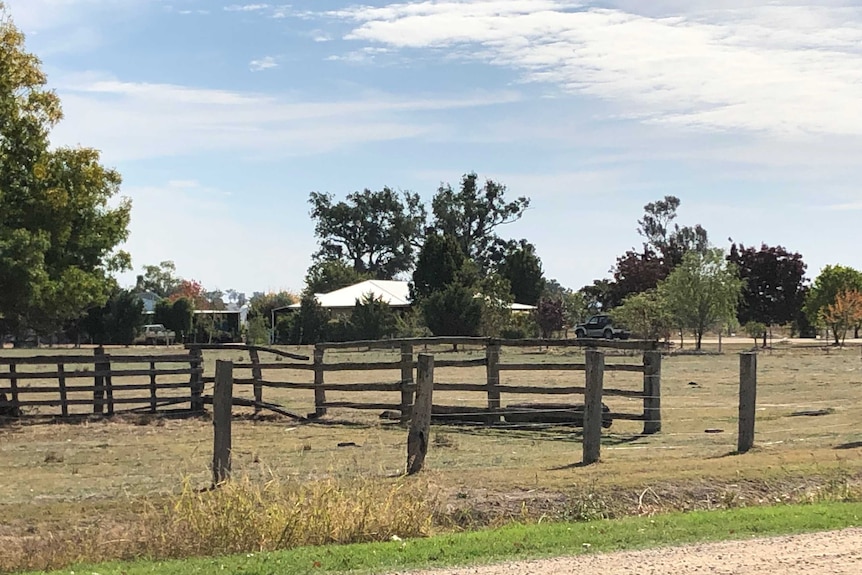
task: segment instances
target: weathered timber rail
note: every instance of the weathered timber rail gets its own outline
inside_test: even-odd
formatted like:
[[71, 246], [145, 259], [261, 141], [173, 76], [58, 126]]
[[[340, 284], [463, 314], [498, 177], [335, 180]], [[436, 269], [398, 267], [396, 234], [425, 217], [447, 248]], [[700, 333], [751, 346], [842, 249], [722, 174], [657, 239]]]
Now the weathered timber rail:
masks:
[[[434, 381], [434, 388], [438, 393], [457, 392], [486, 395], [486, 407], [435, 404], [431, 412], [436, 421], [497, 423], [534, 418], [541, 419], [543, 413], [555, 422], [584, 402], [587, 383], [561, 386], [517, 384], [518, 372], [587, 372], [587, 363], [561, 360], [538, 363], [506, 362], [502, 351], [507, 348], [605, 348], [643, 353], [642, 363], [603, 363], [602, 371], [642, 374], [642, 381], [630, 389], [608, 387], [603, 390], [603, 396], [643, 400], [643, 408], [637, 413], [614, 411], [604, 412], [605, 422], [613, 419], [643, 421], [645, 433], [654, 433], [661, 430], [660, 389], [661, 356], [657, 342], [633, 340], [614, 341], [590, 339], [560, 340], [503, 340], [469, 337], [434, 337], [316, 344], [311, 358], [275, 350], [234, 345], [224, 346], [188, 346], [194, 349], [215, 350], [248, 349], [251, 362], [233, 362], [233, 370], [243, 370], [251, 376], [234, 375], [234, 386], [253, 386], [256, 411], [262, 409], [264, 389], [313, 391], [315, 409], [307, 416], [312, 419], [325, 416], [330, 409], [374, 410], [387, 412], [405, 422], [410, 420], [417, 386], [414, 375], [418, 368], [418, 352], [429, 353], [429, 347], [466, 347], [479, 352], [484, 351], [483, 357], [464, 359], [435, 359], [435, 368], [469, 369], [484, 368], [483, 382]], [[361, 355], [370, 350], [388, 350], [398, 353], [398, 358], [390, 361], [362, 361], [326, 360], [330, 353], [355, 351]], [[552, 396], [558, 399], [569, 398], [569, 404], [503, 405], [503, 397]], [[392, 373], [392, 380], [360, 383], [344, 382], [344, 374], [360, 372]], [[298, 361], [261, 361], [258, 353], [271, 351]], [[329, 399], [328, 394], [357, 394], [356, 399]], [[327, 381], [327, 373], [341, 373], [340, 382]], [[392, 402], [380, 397], [380, 393], [393, 393]], [[573, 412], [572, 422], [582, 421], [582, 415]], [[357, 396], [377, 392], [373, 399]], [[211, 383], [215, 378], [204, 376], [204, 382]]]

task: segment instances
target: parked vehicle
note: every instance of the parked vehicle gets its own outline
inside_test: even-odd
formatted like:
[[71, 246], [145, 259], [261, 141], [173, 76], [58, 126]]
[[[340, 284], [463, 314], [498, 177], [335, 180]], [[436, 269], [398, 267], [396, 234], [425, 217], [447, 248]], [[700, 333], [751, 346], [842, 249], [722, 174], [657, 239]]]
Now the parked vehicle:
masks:
[[142, 331], [135, 340], [135, 343], [144, 343], [148, 345], [161, 344], [169, 345], [175, 342], [176, 336], [175, 332], [167, 329], [161, 324], [149, 324], [142, 327]]
[[628, 339], [630, 336], [630, 332], [624, 329], [615, 327], [610, 316], [606, 314], [599, 314], [591, 317], [584, 323], [577, 324], [575, 327], [575, 334], [577, 338], [582, 338], [587, 337], [591, 338], [620, 339]]

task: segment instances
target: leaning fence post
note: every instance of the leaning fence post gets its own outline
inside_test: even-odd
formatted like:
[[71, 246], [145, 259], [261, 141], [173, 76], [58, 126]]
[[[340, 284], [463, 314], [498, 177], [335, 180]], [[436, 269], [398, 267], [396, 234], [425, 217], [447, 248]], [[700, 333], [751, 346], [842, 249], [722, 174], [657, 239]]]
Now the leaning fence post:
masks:
[[212, 470], [213, 474], [213, 485], [219, 485], [229, 478], [231, 469], [231, 434], [232, 412], [233, 361], [216, 360], [215, 380], [213, 395], [213, 416], [214, 440]]
[[252, 377], [254, 381], [253, 388], [254, 400], [255, 402], [254, 411], [255, 415], [261, 411], [261, 404], [263, 400], [262, 371], [260, 365], [260, 361], [258, 351], [255, 349], [249, 349], [249, 355], [252, 365]]
[[325, 415], [327, 411], [324, 406], [326, 402], [324, 374], [324, 349], [317, 346], [315, 346], [313, 354], [314, 382], [314, 388], [315, 410], [314, 417], [321, 417]]
[[644, 380], [643, 385], [643, 411], [644, 419], [643, 434], [652, 434], [660, 432], [662, 427], [661, 416], [661, 370], [662, 356], [660, 351], [645, 351], [643, 355]]
[[487, 423], [494, 423], [499, 422], [500, 418], [499, 412], [501, 407], [501, 400], [499, 387], [500, 383], [500, 371], [499, 367], [500, 347], [499, 341], [493, 339], [489, 339], [486, 348], [486, 367], [488, 410], [495, 412], [487, 417]]
[[411, 418], [411, 414], [414, 397], [414, 392], [412, 386], [414, 382], [413, 369], [413, 347], [412, 343], [403, 342], [400, 346], [401, 392], [400, 417], [401, 422], [408, 422]]
[[750, 450], [754, 445], [756, 402], [757, 372], [757, 354], [753, 352], [740, 353], [740, 372], [738, 427], [738, 453], [744, 453]]
[[584, 414], [583, 449], [583, 463], [591, 464], [599, 461], [600, 457], [602, 426], [602, 405], [604, 358], [603, 352], [589, 348], [586, 352], [586, 384]]
[[409, 429], [408, 438], [407, 474], [411, 475], [417, 473], [422, 469], [428, 448], [430, 433], [430, 425], [433, 401], [434, 371], [434, 356], [427, 354], [418, 354], [417, 387], [415, 400], [412, 411], [412, 418]]

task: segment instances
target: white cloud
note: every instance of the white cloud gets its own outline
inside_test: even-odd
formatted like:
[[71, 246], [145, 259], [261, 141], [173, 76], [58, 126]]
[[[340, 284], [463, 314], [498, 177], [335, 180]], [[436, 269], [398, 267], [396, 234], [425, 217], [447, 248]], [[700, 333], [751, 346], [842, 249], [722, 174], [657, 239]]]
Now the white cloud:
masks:
[[271, 6], [268, 4], [248, 4], [246, 5], [231, 5], [224, 8], [225, 11], [234, 12], [255, 12], [268, 9]]
[[524, 81], [554, 85], [563, 91], [615, 103], [621, 116], [698, 131], [741, 130], [793, 138], [813, 134], [862, 135], [862, 116], [859, 112], [862, 90], [862, 6], [843, 6], [840, 2], [773, 4], [754, 2], [663, 2], [656, 16], [637, 12], [658, 10], [649, 2], [605, 2], [610, 7], [582, 7], [564, 0], [430, 0], [376, 6], [361, 6], [327, 14], [355, 24], [345, 39], [399, 49], [433, 48], [516, 70]]
[[278, 66], [278, 64], [275, 58], [271, 56], [266, 56], [266, 57], [259, 59], [252, 60], [249, 64], [250, 70], [255, 72], [259, 71], [263, 71], [274, 68]]
[[444, 130], [437, 121], [423, 119], [422, 112], [471, 108], [517, 101], [518, 95], [511, 93], [478, 93], [447, 97], [409, 98], [374, 92], [357, 94], [352, 100], [326, 101], [300, 101], [281, 95], [268, 95], [160, 84], [124, 82], [108, 77], [86, 75], [59, 79], [56, 85], [63, 102], [65, 118], [51, 134], [54, 144], [74, 144], [81, 142], [102, 149], [108, 162], [157, 157], [184, 156], [204, 152], [227, 151], [254, 156], [287, 156], [313, 154], [357, 143], [427, 137]]

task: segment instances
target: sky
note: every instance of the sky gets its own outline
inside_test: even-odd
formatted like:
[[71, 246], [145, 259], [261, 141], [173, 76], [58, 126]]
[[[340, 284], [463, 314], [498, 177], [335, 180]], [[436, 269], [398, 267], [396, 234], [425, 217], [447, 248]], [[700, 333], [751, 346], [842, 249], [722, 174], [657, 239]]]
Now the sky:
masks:
[[333, 0], [233, 4], [209, 0], [3, 0], [63, 102], [65, 117], [52, 134], [52, 144], [93, 146], [125, 178], [121, 193], [133, 201], [129, 250], [135, 269], [119, 278], [129, 286], [144, 265], [173, 260], [180, 276], [201, 281], [207, 289], [256, 291], [300, 290], [317, 243], [307, 201], [310, 191], [332, 193], [338, 200], [357, 190], [389, 187], [417, 192], [428, 202], [442, 183], [455, 185], [469, 171], [506, 184], [510, 197], [529, 196], [533, 203], [520, 221], [499, 229], [504, 238], [526, 238], [535, 244], [546, 275], [575, 290], [609, 274], [617, 256], [643, 243], [636, 230], [644, 205], [669, 194], [681, 198], [678, 223], [705, 226], [714, 245], [727, 249], [731, 240], [748, 245], [780, 245], [803, 254], [811, 278], [827, 263], [862, 267], [858, 241], [862, 207], [862, 0], [796, 0], [761, 2], [742, 0], [443, 0], [346, 2]]

